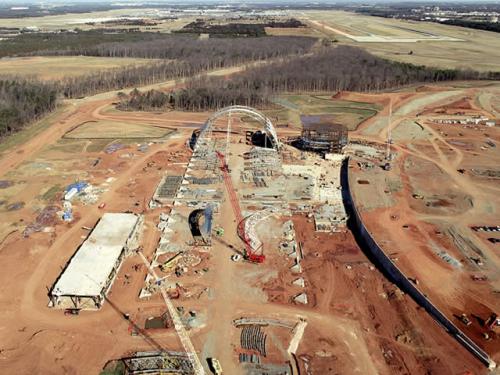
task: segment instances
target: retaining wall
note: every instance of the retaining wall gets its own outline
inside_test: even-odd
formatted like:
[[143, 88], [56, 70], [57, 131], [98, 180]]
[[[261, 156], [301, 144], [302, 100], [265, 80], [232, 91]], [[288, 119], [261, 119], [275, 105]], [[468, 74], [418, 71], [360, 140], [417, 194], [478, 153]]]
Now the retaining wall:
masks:
[[356, 207], [351, 188], [348, 167], [350, 161], [349, 157], [343, 164], [341, 171], [341, 178], [343, 190], [343, 196], [347, 211], [350, 217], [349, 222], [352, 231], [361, 247], [387, 277], [403, 291], [409, 295], [417, 304], [426, 310], [428, 314], [462, 345], [490, 369], [494, 369], [497, 365], [489, 356], [489, 355], [476, 344], [467, 336], [436, 307], [404, 274], [392, 261], [385, 253], [375, 240], [364, 224], [360, 215]]

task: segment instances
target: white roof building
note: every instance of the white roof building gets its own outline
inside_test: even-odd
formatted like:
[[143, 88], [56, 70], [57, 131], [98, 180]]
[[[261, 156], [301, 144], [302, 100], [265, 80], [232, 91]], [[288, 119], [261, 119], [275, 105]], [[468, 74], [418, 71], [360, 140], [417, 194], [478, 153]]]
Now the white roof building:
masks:
[[111, 285], [131, 242], [136, 242], [142, 222], [142, 218], [136, 214], [114, 213], [105, 213], [89, 236], [69, 261], [64, 270], [54, 285], [50, 293], [52, 307], [71, 308], [99, 308], [103, 302], [106, 293]]

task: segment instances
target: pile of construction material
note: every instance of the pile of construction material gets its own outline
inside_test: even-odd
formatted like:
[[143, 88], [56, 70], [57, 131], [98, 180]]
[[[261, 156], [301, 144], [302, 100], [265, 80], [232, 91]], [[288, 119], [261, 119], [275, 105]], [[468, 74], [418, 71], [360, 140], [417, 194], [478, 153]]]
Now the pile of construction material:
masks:
[[261, 363], [260, 356], [253, 354], [239, 353], [239, 362], [242, 363], [250, 363], [259, 364]]
[[60, 208], [56, 206], [48, 206], [42, 209], [33, 222], [27, 225], [23, 232], [23, 237], [29, 237], [32, 233], [36, 232], [40, 232], [47, 229], [45, 228], [50, 228], [54, 226], [57, 218], [57, 214]]
[[70, 202], [75, 198], [79, 200], [85, 205], [95, 204], [98, 200], [101, 194], [107, 191], [107, 187], [115, 178], [110, 177], [100, 187], [94, 186], [84, 181], [79, 181], [69, 185], [65, 191], [64, 200]]
[[242, 348], [248, 350], [252, 350], [257, 352], [261, 355], [265, 357], [266, 355], [266, 344], [267, 336], [262, 330], [260, 325], [248, 325], [243, 327], [240, 337], [240, 343]]
[[129, 374], [164, 373], [177, 373], [185, 375], [190, 375], [195, 373], [192, 363], [187, 353], [161, 351], [163, 352], [138, 352], [132, 357], [122, 359], [128, 375]]
[[343, 203], [344, 202], [340, 201], [332, 204], [323, 205], [317, 208], [314, 213], [315, 226], [315, 230], [322, 232], [341, 232], [346, 230], [348, 217]]

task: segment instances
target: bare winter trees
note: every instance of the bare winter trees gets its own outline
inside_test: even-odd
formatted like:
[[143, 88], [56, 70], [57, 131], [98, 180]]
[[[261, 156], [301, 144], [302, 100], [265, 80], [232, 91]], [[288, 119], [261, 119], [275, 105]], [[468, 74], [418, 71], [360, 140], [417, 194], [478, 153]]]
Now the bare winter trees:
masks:
[[122, 43], [106, 43], [93, 47], [60, 51], [51, 51], [50, 54], [73, 54], [77, 53], [95, 56], [156, 58], [163, 59], [151, 64], [99, 72], [82, 77], [67, 78], [58, 85], [65, 97], [78, 97], [108, 90], [144, 85], [175, 78], [190, 77], [203, 71], [237, 65], [249, 62], [302, 54], [307, 53], [314, 43], [316, 39], [305, 37], [276, 37], [231, 39], [201, 40], [188, 36], [172, 36], [167, 38], [153, 41]]
[[[0, 80], [0, 136], [16, 131], [25, 124], [54, 108], [58, 94], [68, 98], [75, 98], [111, 90], [150, 84], [171, 79], [190, 77], [209, 70], [257, 61], [294, 55], [301, 55], [309, 51], [317, 39], [306, 37], [275, 37], [201, 40], [195, 36], [185, 35], [158, 35], [144, 34], [144, 40], [115, 43], [96, 43], [97, 33], [85, 33], [77, 37], [70, 35], [58, 36], [59, 40], [52, 45], [65, 48], [33, 53], [35, 46], [29, 45], [29, 54], [62, 55], [78, 55], [120, 57], [154, 58], [158, 60], [150, 64], [109, 70], [82, 76], [68, 78], [50, 84], [33, 81], [23, 81], [16, 78]], [[161, 104], [162, 96], [153, 92], [143, 100], [137, 95], [132, 95], [132, 106], [141, 109], [155, 108]], [[176, 106], [186, 105], [181, 96]], [[139, 38], [133, 32], [128, 38]], [[209, 93], [210, 98], [221, 95]], [[169, 95], [168, 103], [172, 105], [172, 99]]]
[[171, 95], [157, 90], [151, 90], [144, 92], [134, 89], [128, 95], [122, 92], [118, 93], [118, 97], [120, 101], [117, 106], [118, 109], [125, 110], [140, 110], [144, 111], [155, 110], [159, 110], [171, 105]]
[[23, 81], [16, 79], [0, 79], [0, 137], [18, 130], [26, 123], [35, 120], [51, 110], [55, 107], [57, 93], [53, 85], [32, 81]]
[[361, 49], [347, 46], [327, 47], [316, 53], [248, 69], [243, 73], [228, 80], [223, 80], [216, 78], [198, 78], [190, 80], [184, 89], [178, 90], [173, 97], [174, 107], [189, 110], [198, 110], [213, 109], [234, 104], [257, 106], [270, 102], [271, 96], [281, 92], [293, 92], [338, 91], [342, 90], [357, 91], [373, 91], [398, 87], [418, 82], [432, 82], [461, 79], [498, 79], [498, 74], [431, 68], [390, 61], [374, 56]]
[[257, 38], [220, 38], [200, 39], [194, 35], [165, 35], [160, 38], [135, 42], [102, 43], [91, 46], [75, 46], [65, 49], [44, 51], [43, 55], [76, 55], [110, 57], [128, 57], [166, 59], [188, 62], [192, 65], [204, 66], [210, 68], [229, 66], [247, 61], [254, 61], [283, 56], [305, 53], [316, 42], [316, 38], [306, 37], [283, 36], [277, 37], [273, 36]]

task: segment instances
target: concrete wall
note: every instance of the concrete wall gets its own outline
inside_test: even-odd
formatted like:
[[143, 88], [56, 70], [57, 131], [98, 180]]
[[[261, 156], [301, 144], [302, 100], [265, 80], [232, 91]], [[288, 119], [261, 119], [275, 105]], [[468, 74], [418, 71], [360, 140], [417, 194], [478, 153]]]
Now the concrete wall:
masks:
[[343, 197], [346, 204], [346, 209], [350, 217], [350, 227], [362, 249], [384, 274], [390, 280], [406, 293], [420, 306], [426, 310], [428, 314], [462, 345], [480, 360], [484, 364], [491, 369], [496, 367], [495, 362], [490, 358], [488, 354], [477, 345], [446, 317], [404, 274], [392, 261], [385, 253], [375, 240], [364, 224], [361, 216], [356, 207], [355, 200], [349, 181], [349, 159], [342, 165], [341, 178], [343, 190]]

